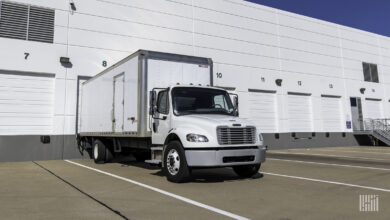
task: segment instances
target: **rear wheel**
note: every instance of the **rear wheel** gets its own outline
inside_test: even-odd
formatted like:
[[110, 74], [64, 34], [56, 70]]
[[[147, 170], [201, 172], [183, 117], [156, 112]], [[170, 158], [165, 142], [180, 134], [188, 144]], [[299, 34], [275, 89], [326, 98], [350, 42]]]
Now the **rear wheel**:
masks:
[[164, 159], [163, 164], [164, 162], [163, 170], [166, 176], [168, 181], [174, 182], [177, 183], [186, 181], [190, 174], [190, 173], [186, 160], [183, 148], [180, 142], [178, 141], [173, 141], [169, 143], [164, 152]]
[[248, 165], [234, 166], [233, 169], [236, 174], [241, 177], [248, 178], [252, 177], [253, 176], [258, 173], [260, 168], [261, 164], [256, 164], [252, 165]]
[[109, 149], [106, 149], [106, 147], [103, 142], [99, 140], [95, 140], [93, 144], [93, 156], [95, 163], [99, 163], [100, 164], [105, 162], [106, 160], [106, 151]]

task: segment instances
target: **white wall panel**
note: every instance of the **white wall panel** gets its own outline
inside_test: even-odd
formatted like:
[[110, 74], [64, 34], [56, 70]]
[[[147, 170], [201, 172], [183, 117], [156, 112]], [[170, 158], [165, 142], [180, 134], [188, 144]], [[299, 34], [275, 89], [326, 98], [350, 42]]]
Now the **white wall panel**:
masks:
[[64, 10], [55, 10], [55, 26], [67, 27], [69, 18], [69, 13], [68, 9]]
[[390, 66], [386, 66], [380, 65], [379, 67], [378, 65], [379, 79], [380, 82], [390, 84]]
[[[248, 17], [248, 18], [274, 23], [276, 22], [276, 16], [273, 9], [265, 9], [265, 7], [261, 8], [260, 5], [254, 5], [243, 1], [237, 2], [239, 1], [219, 0], [215, 0], [211, 2], [214, 4], [210, 8], [226, 13], [238, 16]], [[194, 2], [196, 6], [200, 6], [205, 8], [209, 8], [211, 1], [209, 0], [195, 0]]]
[[233, 27], [228, 24], [224, 25], [217, 24], [210, 22], [206, 21], [202, 21], [194, 20], [194, 28], [195, 34], [208, 35], [223, 38], [235, 40], [238, 42], [243, 41], [265, 45], [273, 46], [277, 51], [278, 47], [278, 39], [276, 34], [267, 33], [264, 29], [259, 28], [256, 30], [252, 30], [244, 29], [240, 27]]
[[[60, 75], [62, 75], [64, 69], [61, 65], [59, 61], [59, 57], [66, 55], [66, 46], [62, 45], [34, 42], [31, 41], [17, 40], [5, 38], [0, 38], [0, 45], [4, 45], [4, 49], [0, 49], [0, 60], [2, 60], [0, 67], [0, 69], [7, 70], [16, 70], [26, 72], [53, 73]], [[29, 53], [28, 59], [25, 59], [25, 53]]]
[[[101, 17], [105, 18], [107, 21], [104, 23], [114, 20], [129, 21], [160, 26], [192, 31], [192, 8], [178, 4], [174, 4], [167, 1], [158, 0], [154, 1], [149, 0], [145, 1], [130, 1], [119, 3], [109, 3], [110, 1], [83, 0], [77, 2], [77, 12], [74, 14], [78, 13]], [[75, 22], [83, 23], [83, 21], [78, 19], [74, 21], [71, 16], [71, 22], [70, 26], [76, 25]], [[168, 8], [175, 10], [170, 13], [163, 10]], [[84, 23], [84, 25], [92, 25], [95, 27], [99, 24]], [[168, 7], [167, 5], [175, 6], [173, 7]], [[123, 28], [122, 26], [117, 29]], [[188, 18], [183, 18], [184, 16]]]
[[307, 41], [313, 42], [326, 45], [331, 45], [337, 47], [339, 46], [339, 42], [338, 42], [337, 38], [315, 33], [301, 30], [293, 28], [294, 27], [285, 26], [281, 23], [282, 27], [281, 25], [279, 29], [280, 31], [280, 35], [283, 36], [297, 39]]
[[195, 46], [229, 51], [240, 53], [249, 54], [253, 55], [255, 57], [269, 57], [273, 58], [278, 59], [278, 49], [274, 47], [267, 46], [245, 42], [236, 41], [228, 39], [214, 37], [201, 35], [197, 35], [195, 38]]
[[208, 57], [212, 57], [213, 61], [218, 63], [233, 64], [231, 65], [242, 66], [255, 67], [272, 69], [276, 70], [279, 69], [279, 62], [277, 58], [271, 58], [259, 56], [254, 56], [249, 54], [234, 52], [225, 51], [221, 50], [204, 48], [195, 48], [195, 55], [199, 56]]
[[[134, 1], [112, 0], [106, 0], [103, 2], [110, 3], [114, 6], [118, 6], [132, 8], [137, 8], [142, 9], [146, 11], [162, 11], [167, 14], [172, 14], [180, 16], [188, 16], [191, 14], [192, 8], [190, 7], [192, 3], [192, 0], [166, 1], [168, 0], [150, 0]], [[90, 1], [94, 1], [96, 0], [92, 0]]]
[[290, 50], [305, 51], [314, 54], [321, 54], [326, 55], [331, 57], [340, 58], [340, 49], [338, 46], [328, 45], [321, 44], [312, 42], [313, 41], [300, 40], [292, 38], [284, 37], [280, 37], [280, 47], [285, 48], [292, 49]]
[[[71, 16], [70, 25], [73, 28], [77, 29], [94, 31], [100, 33], [105, 33], [118, 35], [123, 36], [129, 36], [166, 41], [174, 42], [192, 44], [192, 21], [187, 19], [180, 18], [174, 17], [168, 17], [172, 20], [167, 23], [173, 24], [177, 24], [179, 21], [184, 23], [181, 28], [179, 25], [173, 27], [169, 27], [160, 25], [155, 21], [151, 21], [143, 20], [142, 22], [138, 21], [133, 21], [132, 19], [124, 20], [112, 19], [108, 19], [104, 17], [93, 16], [85, 14], [75, 14]], [[122, 27], [124, 28], [117, 28]]]
[[[291, 70], [302, 72], [307, 72], [315, 74], [320, 74], [324, 71], [323, 75], [330, 76], [340, 76], [340, 72], [342, 72], [342, 68], [341, 61], [339, 58], [332, 57], [313, 54], [297, 51], [282, 49], [280, 49], [281, 53], [281, 58], [283, 59], [283, 63], [285, 62], [289, 62], [288, 66], [289, 65], [294, 65]], [[305, 71], [309, 65], [313, 65], [313, 72]], [[288, 68], [286, 65], [282, 67]], [[304, 66], [304, 69], [299, 67]], [[293, 64], [295, 63], [298, 67]]]
[[357, 48], [360, 51], [366, 52], [371, 54], [378, 55], [380, 54], [378, 46], [377, 46], [354, 41], [352, 40], [341, 39], [342, 45], [342, 46], [346, 48], [353, 49]]
[[390, 58], [390, 39], [384, 37], [380, 37], [379, 43], [381, 47], [381, 49], [382, 55], [388, 57], [386, 58]]
[[228, 24], [228, 25], [240, 27], [253, 30], [261, 30], [265, 32], [270, 33], [277, 34], [277, 26], [266, 21], [261, 20], [257, 19], [251, 19], [244, 16], [237, 16], [230, 14], [226, 13], [222, 13], [218, 10], [212, 9], [214, 10], [209, 10], [202, 8], [195, 7], [194, 12], [194, 18], [197, 19], [224, 24]]
[[315, 87], [317, 88], [317, 92], [316, 90], [315, 93], [323, 95], [343, 96], [345, 95], [345, 85], [343, 81], [339, 78], [325, 77], [318, 77], [317, 79], [316, 77]]
[[53, 40], [55, 44], [67, 45], [68, 33], [68, 28], [64, 27], [56, 26], [55, 25], [54, 36]]
[[92, 31], [81, 30], [75, 29], [69, 29], [69, 44], [82, 46], [94, 48], [98, 48], [114, 50], [125, 51], [133, 51], [147, 47], [151, 47], [147, 45], [152, 45], [160, 44], [160, 49], [162, 46], [167, 47], [179, 47], [181, 46], [192, 47], [192, 34], [184, 33], [178, 33], [177, 36], [182, 36], [182, 40], [178, 41], [174, 41], [174, 39], [170, 39], [168, 35], [162, 35], [166, 37], [159, 37], [158, 32], [150, 32], [150, 37], [125, 36], [116, 34], [104, 33], [100, 33]]
[[318, 22], [315, 23], [310, 20], [310, 18], [307, 19], [303, 16], [295, 15], [291, 13], [286, 12], [283, 12], [279, 13], [279, 22], [282, 26], [286, 26], [291, 27], [309, 32], [312, 32], [324, 35], [328, 35], [333, 36], [335, 39], [337, 35], [337, 28], [333, 26], [329, 25], [321, 24]]
[[286, 59], [281, 61], [282, 65], [282, 69], [285, 71], [290, 71], [290, 72], [307, 74], [311, 75], [324, 76], [338, 76], [342, 75], [342, 69], [339, 68], [326, 66], [317, 64], [309, 63], [304, 63], [297, 61], [288, 60], [288, 56], [284, 55], [284, 59]]
[[353, 41], [359, 42], [365, 44], [373, 45], [377, 46], [377, 35], [372, 34], [367, 32], [361, 31], [357, 31], [354, 29], [346, 27], [340, 27], [340, 35], [344, 40], [348, 40], [349, 39]]
[[[247, 91], [247, 88], [246, 83], [248, 80], [250, 76], [250, 72], [251, 72], [249, 68], [242, 68], [238, 66], [221, 64], [216, 62], [214, 70], [214, 86], [225, 87], [236, 88], [237, 91]], [[217, 73], [222, 73], [222, 78], [215, 77], [216, 72]]]
[[343, 54], [345, 58], [350, 59], [352, 59], [356, 61], [360, 61], [364, 62], [375, 63], [377, 64], [381, 62], [380, 59], [381, 58], [379, 55], [375, 55], [362, 52], [358, 52], [347, 50], [343, 50]]
[[66, 88], [67, 86], [66, 93], [65, 111], [65, 115], [71, 116], [75, 116], [76, 115], [77, 97], [77, 80], [67, 80], [66, 83]]

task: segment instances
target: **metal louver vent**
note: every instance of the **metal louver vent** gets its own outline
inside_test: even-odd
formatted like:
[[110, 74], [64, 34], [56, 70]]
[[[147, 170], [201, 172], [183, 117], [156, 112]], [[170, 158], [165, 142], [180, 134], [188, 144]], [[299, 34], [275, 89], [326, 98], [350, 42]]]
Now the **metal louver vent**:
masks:
[[28, 40], [33, 41], [35, 41], [51, 43], [53, 42], [54, 30], [54, 10], [43, 8], [32, 6], [30, 8], [29, 20], [28, 29]]
[[1, 2], [0, 19], [0, 37], [2, 37], [26, 40], [27, 26], [28, 18], [28, 6], [24, 5], [6, 2]]
[[55, 11], [51, 9], [21, 4], [14, 3], [6, 1], [0, 1], [0, 37], [2, 37], [18, 39], [51, 43], [53, 43], [54, 29], [54, 23]]

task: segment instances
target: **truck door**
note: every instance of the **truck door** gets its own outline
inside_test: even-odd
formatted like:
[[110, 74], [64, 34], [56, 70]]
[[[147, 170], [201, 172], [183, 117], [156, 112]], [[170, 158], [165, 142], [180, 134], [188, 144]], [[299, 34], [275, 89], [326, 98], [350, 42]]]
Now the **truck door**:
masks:
[[112, 118], [113, 124], [113, 131], [116, 132], [123, 132], [124, 114], [124, 74], [121, 74], [114, 77], [114, 88], [113, 109], [113, 120]]
[[155, 144], [164, 144], [165, 140], [166, 137], [170, 129], [171, 123], [170, 125], [169, 102], [169, 90], [163, 90], [158, 93], [157, 100], [157, 107], [156, 112], [153, 118], [152, 133], [152, 143]]

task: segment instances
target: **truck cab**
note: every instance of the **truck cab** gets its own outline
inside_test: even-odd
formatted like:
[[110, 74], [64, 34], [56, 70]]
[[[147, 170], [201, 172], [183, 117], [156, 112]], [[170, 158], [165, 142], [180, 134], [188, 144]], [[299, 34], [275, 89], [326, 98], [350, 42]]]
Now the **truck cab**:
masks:
[[160, 160], [168, 180], [174, 182], [180, 182], [186, 179], [190, 174], [191, 169], [209, 167], [232, 167], [239, 176], [250, 177], [258, 173], [260, 166], [265, 160], [265, 150], [262, 135], [253, 123], [238, 117], [238, 95], [230, 94], [225, 90], [218, 88], [205, 86], [181, 85], [176, 85], [166, 88], [155, 88], [150, 92], [149, 113], [153, 145], [162, 148]]

